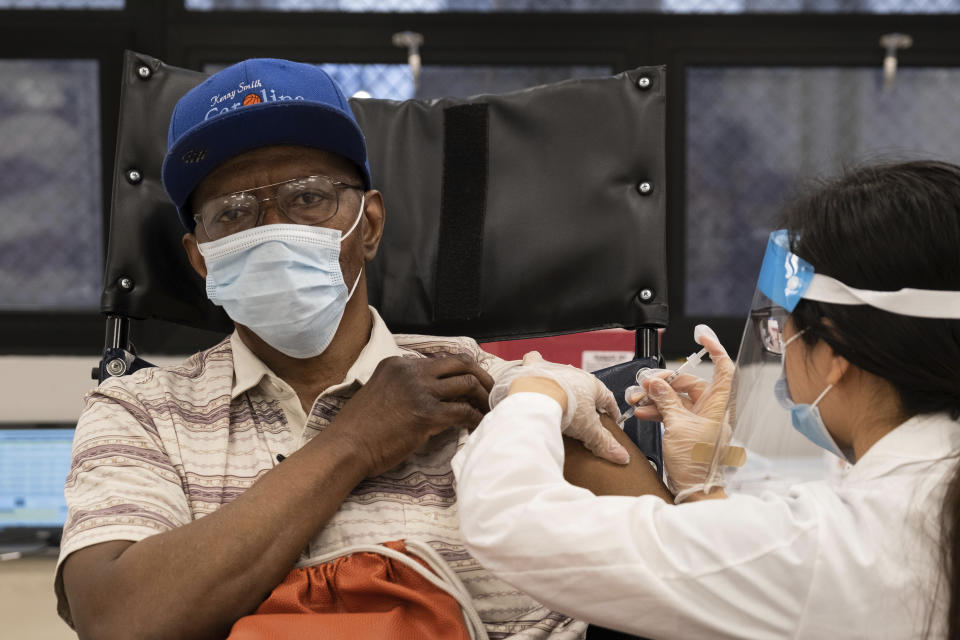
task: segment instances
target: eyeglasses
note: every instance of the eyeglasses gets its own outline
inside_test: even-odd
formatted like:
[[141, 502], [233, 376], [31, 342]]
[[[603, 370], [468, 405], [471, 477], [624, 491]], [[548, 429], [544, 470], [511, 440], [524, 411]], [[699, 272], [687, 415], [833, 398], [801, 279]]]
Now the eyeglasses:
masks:
[[751, 320], [759, 339], [763, 351], [776, 356], [782, 355], [785, 345], [782, 335], [789, 313], [781, 307], [767, 307], [762, 309], [751, 311]]
[[[215, 197], [201, 203], [194, 218], [212, 241], [259, 226], [263, 212], [261, 203], [275, 199], [278, 210], [293, 223], [317, 226], [337, 215], [341, 189], [364, 189], [364, 187], [334, 180], [326, 176], [307, 176]], [[265, 198], [257, 198], [255, 191], [275, 187], [274, 196]]]

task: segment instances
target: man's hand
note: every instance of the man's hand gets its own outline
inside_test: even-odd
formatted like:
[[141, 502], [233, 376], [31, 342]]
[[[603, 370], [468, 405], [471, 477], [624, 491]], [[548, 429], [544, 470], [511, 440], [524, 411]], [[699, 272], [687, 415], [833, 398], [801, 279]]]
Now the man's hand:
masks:
[[470, 356], [456, 355], [437, 358], [421, 359], [395, 357], [387, 358], [380, 363], [370, 379], [346, 404], [327, 429], [350, 444], [362, 460], [367, 477], [378, 475], [395, 466], [426, 443], [429, 438], [451, 428], [475, 428], [489, 408], [488, 396], [494, 380]]

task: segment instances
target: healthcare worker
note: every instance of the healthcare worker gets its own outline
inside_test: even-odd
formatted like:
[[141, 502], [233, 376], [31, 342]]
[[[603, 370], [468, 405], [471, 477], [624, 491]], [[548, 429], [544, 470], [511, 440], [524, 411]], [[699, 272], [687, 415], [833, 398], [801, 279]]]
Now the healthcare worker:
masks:
[[[684, 374], [668, 384], [654, 375], [642, 382], [653, 404], [637, 410], [638, 416], [663, 418], [665, 468], [676, 506], [656, 497], [600, 497], [564, 482], [560, 425], [566, 410], [594, 402], [576, 369], [547, 364], [534, 353], [490, 392], [493, 408], [454, 460], [462, 531], [469, 551], [486, 567], [555, 610], [604, 626], [651, 638], [880, 638], [959, 637], [960, 475], [960, 167], [933, 161], [865, 168], [830, 183], [789, 209], [786, 230], [771, 234], [736, 368], [708, 328], [698, 329], [697, 340], [708, 348], [716, 370], [711, 384]], [[742, 474], [783, 464], [786, 476], [818, 467], [824, 450], [851, 465], [835, 482], [827, 476], [757, 495], [725, 491]], [[758, 420], [773, 395], [783, 404], [785, 420]]]

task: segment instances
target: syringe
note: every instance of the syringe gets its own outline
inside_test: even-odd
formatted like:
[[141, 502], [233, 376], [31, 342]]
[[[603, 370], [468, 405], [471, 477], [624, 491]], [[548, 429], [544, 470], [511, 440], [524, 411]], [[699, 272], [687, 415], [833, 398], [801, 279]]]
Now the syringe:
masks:
[[[671, 384], [686, 368], [699, 364], [708, 353], [707, 347], [704, 347], [699, 351], [692, 354], [678, 367], [670, 374], [664, 378], [665, 383]], [[617, 426], [622, 426], [625, 421], [633, 416], [636, 408], [649, 404], [648, 394], [644, 393], [637, 402], [621, 414], [617, 421]], [[642, 369], [637, 372], [636, 379], [638, 385], [643, 378], [641, 375], [645, 369]]]

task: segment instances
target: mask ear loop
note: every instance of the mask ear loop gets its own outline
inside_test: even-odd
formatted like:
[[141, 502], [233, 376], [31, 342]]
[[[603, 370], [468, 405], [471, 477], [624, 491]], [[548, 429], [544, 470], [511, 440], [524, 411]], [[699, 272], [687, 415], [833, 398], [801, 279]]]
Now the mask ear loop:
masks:
[[345, 239], [351, 235], [358, 225], [363, 214], [365, 209], [365, 192], [361, 199], [361, 203], [359, 212], [353, 224], [347, 232], [340, 238], [341, 244]]
[[819, 396], [815, 400], [811, 405], [812, 407], [816, 407], [826, 394], [832, 389], [834, 385], [829, 384]]
[[[360, 210], [351, 228], [341, 237], [340, 242], [342, 243], [355, 229], [358, 225], [365, 209], [365, 192], [362, 196], [361, 201]], [[347, 302], [351, 299], [358, 285], [360, 277], [363, 274], [364, 266], [362, 265], [348, 295]]]
[[[803, 329], [792, 336], [785, 342], [783, 344], [783, 352], [781, 355], [785, 363], [785, 351], [787, 346], [802, 335], [807, 329]], [[835, 385], [829, 384], [823, 391], [814, 401], [810, 406], [816, 408], [819, 403], [832, 388]]]
[[805, 333], [807, 329], [806, 328], [799, 331], [788, 339], [783, 343], [781, 348], [783, 353], [781, 355], [785, 352], [787, 346], [788, 346], [798, 338]]
[[349, 302], [353, 295], [358, 285], [360, 277], [363, 272], [363, 265], [361, 268], [356, 278], [348, 295], [347, 300]]

